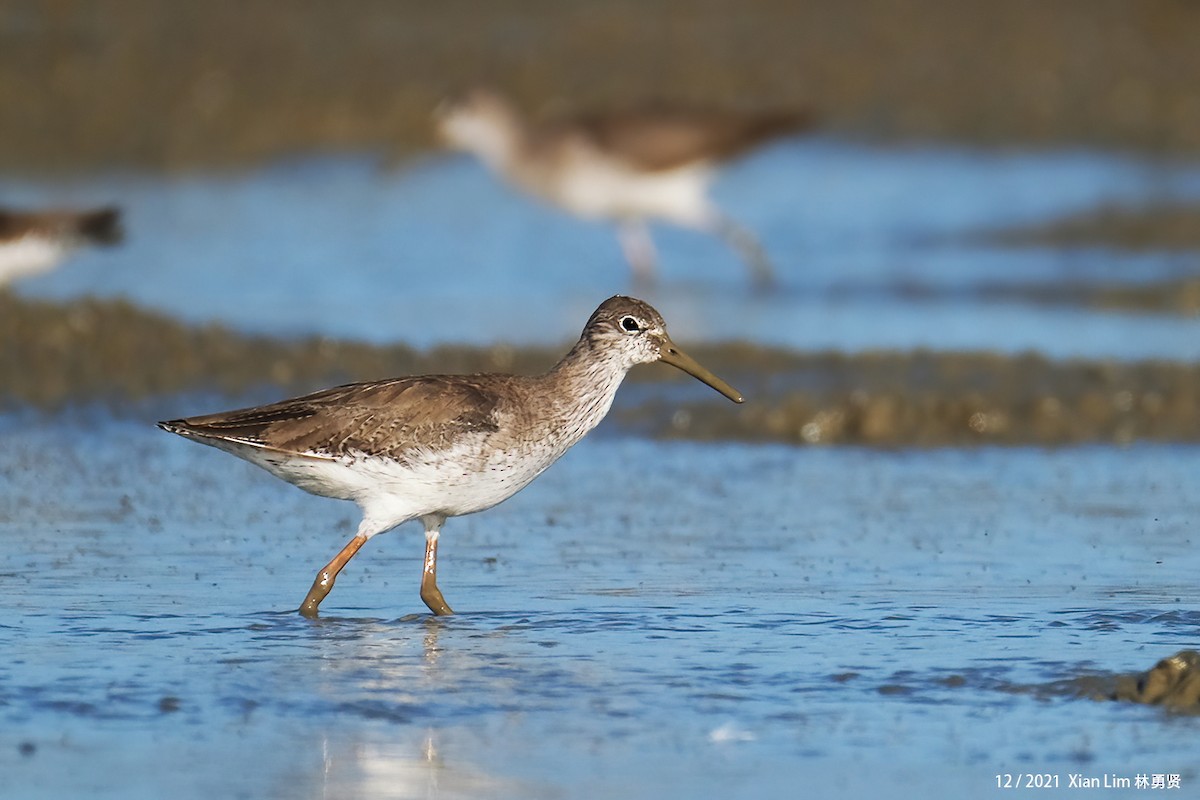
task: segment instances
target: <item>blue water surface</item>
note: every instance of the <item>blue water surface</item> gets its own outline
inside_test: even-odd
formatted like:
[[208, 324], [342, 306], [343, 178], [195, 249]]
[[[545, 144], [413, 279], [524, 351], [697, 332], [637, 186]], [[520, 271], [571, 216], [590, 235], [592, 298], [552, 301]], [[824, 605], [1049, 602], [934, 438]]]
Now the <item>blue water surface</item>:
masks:
[[428, 157], [388, 169], [370, 156], [306, 157], [228, 174], [100, 175], [57, 182], [7, 180], [0, 187], [7, 202], [26, 205], [116, 202], [126, 209], [129, 240], [120, 250], [87, 252], [55, 273], [22, 282], [17, 289], [28, 296], [63, 299], [91, 294], [125, 298], [191, 322], [220, 321], [246, 331], [346, 337], [374, 342], [555, 344], [572, 339], [599, 301], [617, 292], [641, 294], [661, 308], [680, 341], [742, 340], [805, 349], [1035, 350], [1054, 357], [1200, 358], [1200, 341], [1191, 318], [1031, 302], [984, 288], [1142, 284], [1194, 275], [1200, 268], [1193, 254], [1162, 251], [1131, 253], [1094, 248], [1000, 247], [982, 234], [1115, 205], [1134, 207], [1200, 198], [1200, 168], [1192, 163], [1074, 150], [1024, 152], [946, 147], [875, 147], [815, 137], [780, 142], [731, 166], [714, 189], [721, 206], [757, 233], [777, 264], [780, 285], [771, 292], [754, 292], [742, 266], [721, 243], [701, 233], [657, 228], [662, 280], [654, 288], [634, 285], [609, 226], [576, 220], [516, 193], [467, 157]]
[[423, 540], [416, 524], [373, 539], [346, 569], [315, 623], [293, 612], [316, 571], [354, 531], [354, 506], [304, 494], [237, 460], [127, 420], [9, 419], [0, 453], [0, 551], [7, 612], [0, 628], [0, 772], [12, 797], [444, 797], [519, 798], [796, 797], [799, 785], [808, 796], [920, 798], [990, 796], [1001, 772], [1174, 773], [1195, 794], [1197, 720], [1142, 706], [1078, 698], [1052, 686], [1088, 674], [1138, 671], [1200, 639], [1195, 582], [1195, 481], [1200, 448], [1176, 446], [905, 451], [666, 443], [615, 437], [589, 438], [525, 491], [490, 512], [449, 521], [444, 531], [439, 582], [459, 616], [431, 619], [416, 596]]

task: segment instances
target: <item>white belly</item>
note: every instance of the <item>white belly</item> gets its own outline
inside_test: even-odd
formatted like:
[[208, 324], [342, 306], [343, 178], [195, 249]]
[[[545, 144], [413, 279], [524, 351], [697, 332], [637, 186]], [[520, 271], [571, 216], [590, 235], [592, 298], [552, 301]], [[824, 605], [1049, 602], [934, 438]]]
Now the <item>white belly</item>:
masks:
[[471, 452], [464, 449], [430, 454], [427, 458], [401, 463], [386, 458], [364, 456], [335, 458], [286, 456], [270, 450], [240, 446], [214, 444], [260, 466], [275, 475], [313, 494], [355, 501], [381, 531], [427, 514], [459, 516], [487, 509], [507, 499], [527, 485], [562, 454], [547, 451], [542, 458], [503, 452], [490, 453], [486, 461], [481, 461]]
[[712, 171], [702, 165], [692, 165], [666, 171], [647, 173], [638, 172], [611, 161], [575, 158], [561, 172], [555, 187], [555, 199], [578, 216], [594, 218], [657, 218], [688, 226], [702, 225], [708, 211], [707, 188]]
[[0, 245], [0, 286], [18, 278], [37, 274], [50, 270], [60, 262], [68, 252], [68, 248], [61, 243], [37, 236], [27, 236]]

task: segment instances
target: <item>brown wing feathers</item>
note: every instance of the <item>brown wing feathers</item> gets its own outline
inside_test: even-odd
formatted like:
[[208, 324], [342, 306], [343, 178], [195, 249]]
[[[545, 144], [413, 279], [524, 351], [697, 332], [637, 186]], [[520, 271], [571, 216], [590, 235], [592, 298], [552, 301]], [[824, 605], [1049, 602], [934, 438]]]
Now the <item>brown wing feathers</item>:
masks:
[[351, 384], [264, 406], [159, 423], [166, 430], [186, 436], [231, 441], [282, 452], [336, 457], [354, 451], [398, 457], [411, 450], [446, 447], [465, 434], [496, 430], [495, 409], [499, 399], [497, 393], [465, 377], [441, 376], [428, 378], [408, 378], [377, 383]]
[[809, 115], [793, 112], [767, 112], [756, 114], [738, 115], [700, 109], [650, 107], [639, 110], [582, 116], [568, 123], [603, 151], [617, 155], [644, 169], [653, 170], [669, 169], [695, 161], [728, 159], [773, 138], [804, 129], [812, 123]]

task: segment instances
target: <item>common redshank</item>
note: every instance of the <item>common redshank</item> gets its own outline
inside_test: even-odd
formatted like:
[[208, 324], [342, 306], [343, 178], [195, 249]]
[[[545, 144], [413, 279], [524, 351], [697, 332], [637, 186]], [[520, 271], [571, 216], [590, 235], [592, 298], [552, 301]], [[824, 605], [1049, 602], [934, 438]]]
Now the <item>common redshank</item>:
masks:
[[636, 278], [644, 281], [653, 280], [657, 256], [646, 222], [659, 220], [713, 234], [726, 241], [748, 266], [756, 284], [771, 284], [775, 273], [756, 236], [718, 209], [707, 193], [717, 167], [771, 139], [793, 133], [809, 125], [808, 115], [792, 112], [737, 112], [725, 110], [656, 106], [562, 118], [539, 124], [526, 119], [501, 95], [478, 88], [460, 98], [443, 102], [434, 116], [440, 136], [448, 146], [472, 152], [494, 172], [524, 190], [579, 217], [615, 221], [622, 248]]
[[298, 611], [314, 618], [341, 570], [369, 538], [416, 518], [424, 524], [426, 547], [420, 595], [435, 616], [453, 613], [436, 584], [438, 538], [446, 518], [482, 511], [502, 502], [530, 483], [604, 418], [627, 371], [637, 364], [663, 361], [697, 378], [739, 404], [743, 396], [682, 351], [669, 337], [662, 316], [646, 302], [618, 295], [603, 302], [590, 317], [577, 343], [551, 370], [540, 376], [493, 374], [420, 376], [346, 385], [263, 406], [158, 423], [164, 430], [228, 451], [313, 494], [357, 502], [364, 516], [355, 535], [317, 575]]

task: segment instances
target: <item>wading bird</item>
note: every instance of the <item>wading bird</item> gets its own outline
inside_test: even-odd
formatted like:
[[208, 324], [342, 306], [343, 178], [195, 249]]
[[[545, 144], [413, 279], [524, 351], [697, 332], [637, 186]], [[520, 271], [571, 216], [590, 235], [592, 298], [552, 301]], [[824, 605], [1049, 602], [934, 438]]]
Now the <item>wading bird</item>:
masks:
[[773, 282], [773, 268], [755, 236], [718, 209], [709, 197], [709, 186], [717, 167], [767, 141], [808, 127], [808, 116], [797, 113], [746, 113], [692, 108], [654, 107], [582, 115], [536, 124], [522, 117], [511, 103], [494, 92], [477, 89], [458, 99], [443, 102], [434, 116], [440, 137], [447, 145], [473, 153], [493, 171], [520, 188], [579, 217], [614, 221], [625, 256], [638, 279], [652, 280], [657, 256], [646, 222], [659, 220], [712, 234], [726, 241], [748, 266], [756, 283], [763, 285]]
[[53, 211], [25, 212], [0, 208], [0, 286], [18, 278], [34, 275], [51, 270], [74, 251], [86, 245], [110, 245], [118, 242], [124, 237], [120, 225], [120, 211], [115, 208], [109, 207], [86, 211], [57, 210]]
[[577, 343], [549, 372], [535, 377], [498, 374], [420, 376], [346, 385], [264, 406], [158, 423], [162, 429], [232, 453], [313, 494], [356, 501], [364, 515], [356, 534], [317, 575], [299, 611], [314, 617], [341, 569], [371, 537], [417, 518], [425, 527], [426, 548], [420, 596], [435, 615], [453, 614], [435, 582], [439, 533], [446, 519], [488, 509], [524, 488], [604, 418], [627, 371], [637, 364], [664, 361], [696, 377], [735, 402], [742, 402], [741, 394], [680, 350], [668, 336], [662, 316], [644, 301], [617, 295], [601, 304], [589, 319]]

